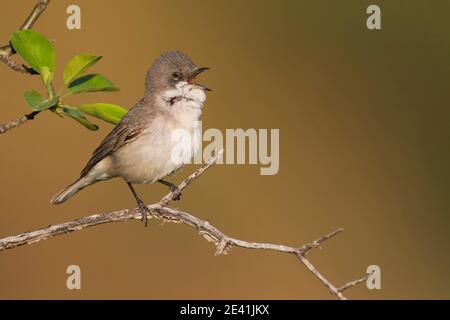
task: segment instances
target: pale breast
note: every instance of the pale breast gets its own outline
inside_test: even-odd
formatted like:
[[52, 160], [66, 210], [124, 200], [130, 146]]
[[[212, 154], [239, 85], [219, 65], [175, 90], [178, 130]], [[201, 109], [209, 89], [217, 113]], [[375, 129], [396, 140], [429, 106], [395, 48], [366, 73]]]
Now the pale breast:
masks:
[[112, 157], [115, 172], [125, 180], [131, 183], [152, 183], [163, 178], [184, 165], [191, 162], [192, 157], [199, 151], [200, 147], [201, 139], [195, 138], [194, 140], [195, 128], [201, 114], [201, 105], [197, 107], [192, 105], [193, 101], [185, 101], [181, 100], [170, 107], [170, 111], [159, 116], [152, 120], [151, 124], [141, 136], [117, 150]]

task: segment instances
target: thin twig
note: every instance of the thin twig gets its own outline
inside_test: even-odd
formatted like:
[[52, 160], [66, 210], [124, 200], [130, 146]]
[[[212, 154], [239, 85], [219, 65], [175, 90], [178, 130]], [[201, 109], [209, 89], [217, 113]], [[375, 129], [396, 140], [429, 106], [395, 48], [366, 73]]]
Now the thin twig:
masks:
[[[307, 252], [317, 247], [322, 243], [343, 232], [343, 229], [338, 229], [318, 239], [300, 247], [294, 247], [276, 244], [244, 241], [234, 238], [228, 236], [205, 220], [198, 218], [186, 212], [167, 207], [170, 201], [177, 195], [177, 191], [171, 191], [158, 202], [147, 207], [152, 212], [156, 212], [157, 214], [150, 216], [167, 222], [180, 223], [188, 225], [195, 228], [202, 237], [215, 244], [216, 248], [216, 255], [227, 254], [234, 247], [253, 249], [271, 250], [295, 255], [330, 291], [340, 299], [347, 299], [341, 292], [353, 286], [363, 282], [362, 279], [347, 283], [344, 287], [338, 289], [318, 271], [310, 261], [305, 257]], [[29, 244], [31, 244], [57, 236], [81, 230], [90, 227], [103, 224], [115, 222], [123, 222], [135, 219], [141, 220], [141, 212], [136, 208], [98, 214], [85, 217], [68, 222], [29, 232], [23, 233], [18, 235], [0, 239], [0, 251], [6, 250]], [[178, 187], [179, 191], [183, 190], [193, 182], [217, 161], [222, 155], [222, 151], [214, 156], [201, 167], [181, 183]]]
[[22, 30], [31, 29], [36, 22], [40, 16], [46, 9], [48, 5], [50, 2], [50, 0], [38, 0], [37, 4], [35, 6], [30, 14], [27, 18], [22, 25], [20, 29]]
[[347, 300], [347, 299], [335, 286], [318, 271], [310, 261], [306, 258], [304, 254], [299, 253], [295, 255], [298, 257], [298, 258], [307, 268], [310, 271], [328, 288], [332, 294], [336, 295], [340, 300]]
[[37, 115], [41, 112], [37, 111], [28, 114], [14, 120], [9, 121], [5, 123], [0, 124], [0, 134], [4, 134], [9, 132], [11, 130], [20, 126], [29, 121], [34, 119], [36, 115]]
[[28, 67], [23, 64], [20, 64], [15, 61], [8, 56], [0, 55], [0, 61], [4, 63], [13, 70], [17, 72], [23, 73], [31, 75], [34, 75], [39, 74], [36, 71], [31, 68]]
[[212, 166], [218, 159], [222, 158], [224, 150], [222, 148], [217, 154], [214, 152], [213, 156], [207, 161], [196, 171], [183, 181], [181, 182], [176, 191], [171, 191], [158, 202], [159, 207], [164, 207], [168, 205], [171, 201], [180, 195], [176, 193], [180, 193], [202, 174]]
[[362, 278], [352, 281], [349, 282], [344, 285], [338, 289], [339, 292], [343, 292], [348, 289], [354, 286], [367, 281], [370, 275], [370, 274]]
[[311, 249], [318, 247], [320, 247], [320, 244], [325, 241], [330, 239], [335, 236], [343, 232], [345, 230], [342, 228], [340, 228], [336, 230], [312, 242], [305, 245], [301, 248], [301, 253], [303, 253], [305, 255]]

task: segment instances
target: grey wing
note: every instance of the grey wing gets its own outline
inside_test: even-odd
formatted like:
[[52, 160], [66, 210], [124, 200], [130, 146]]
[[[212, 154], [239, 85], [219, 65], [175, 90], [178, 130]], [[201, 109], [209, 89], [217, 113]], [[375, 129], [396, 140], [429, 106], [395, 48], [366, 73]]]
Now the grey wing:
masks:
[[83, 177], [99, 162], [127, 143], [137, 138], [145, 129], [145, 124], [141, 121], [134, 121], [137, 117], [139, 112], [134, 112], [138, 110], [130, 110], [128, 114], [122, 119], [105, 138], [97, 149], [93, 153], [90, 159], [79, 176]]

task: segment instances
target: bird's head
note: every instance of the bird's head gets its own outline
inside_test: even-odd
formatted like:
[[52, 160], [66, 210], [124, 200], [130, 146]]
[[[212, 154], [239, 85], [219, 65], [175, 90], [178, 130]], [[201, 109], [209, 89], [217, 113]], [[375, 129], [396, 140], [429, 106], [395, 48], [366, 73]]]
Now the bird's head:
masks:
[[161, 57], [156, 60], [147, 74], [146, 83], [146, 92], [153, 95], [182, 95], [191, 90], [199, 90], [204, 95], [204, 91], [212, 91], [204, 86], [196, 83], [196, 77], [210, 68], [196, 66], [187, 55], [178, 51], [173, 51], [162, 55]]

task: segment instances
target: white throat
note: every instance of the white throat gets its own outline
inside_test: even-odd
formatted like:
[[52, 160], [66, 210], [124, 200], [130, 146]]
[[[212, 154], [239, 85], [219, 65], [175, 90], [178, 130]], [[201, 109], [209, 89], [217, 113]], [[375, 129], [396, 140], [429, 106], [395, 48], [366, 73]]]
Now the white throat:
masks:
[[[202, 112], [202, 108], [206, 98], [205, 92], [199, 87], [194, 85], [190, 85], [186, 82], [179, 82], [175, 89], [167, 90], [163, 93], [161, 97], [166, 108], [168, 108], [166, 124], [168, 125], [171, 133], [171, 144], [175, 144], [171, 148], [171, 154], [175, 148], [182, 156], [177, 161], [178, 165], [189, 163], [191, 158], [200, 150], [201, 139], [193, 138], [198, 131], [199, 121]], [[183, 137], [181, 140], [178, 138]]]
[[195, 110], [201, 114], [201, 110], [206, 99], [206, 95], [204, 91], [199, 86], [191, 85], [184, 81], [177, 84], [175, 89], [166, 90], [162, 96], [163, 100], [168, 104], [170, 108], [177, 109], [181, 107], [187, 109], [191, 108]]
[[172, 123], [172, 129], [186, 129], [193, 133], [195, 126], [201, 115], [203, 105], [206, 99], [206, 95], [203, 89], [195, 85], [190, 85], [186, 82], [181, 82], [177, 84], [176, 88], [164, 91], [160, 97], [167, 111], [166, 116], [173, 121], [167, 120]]

